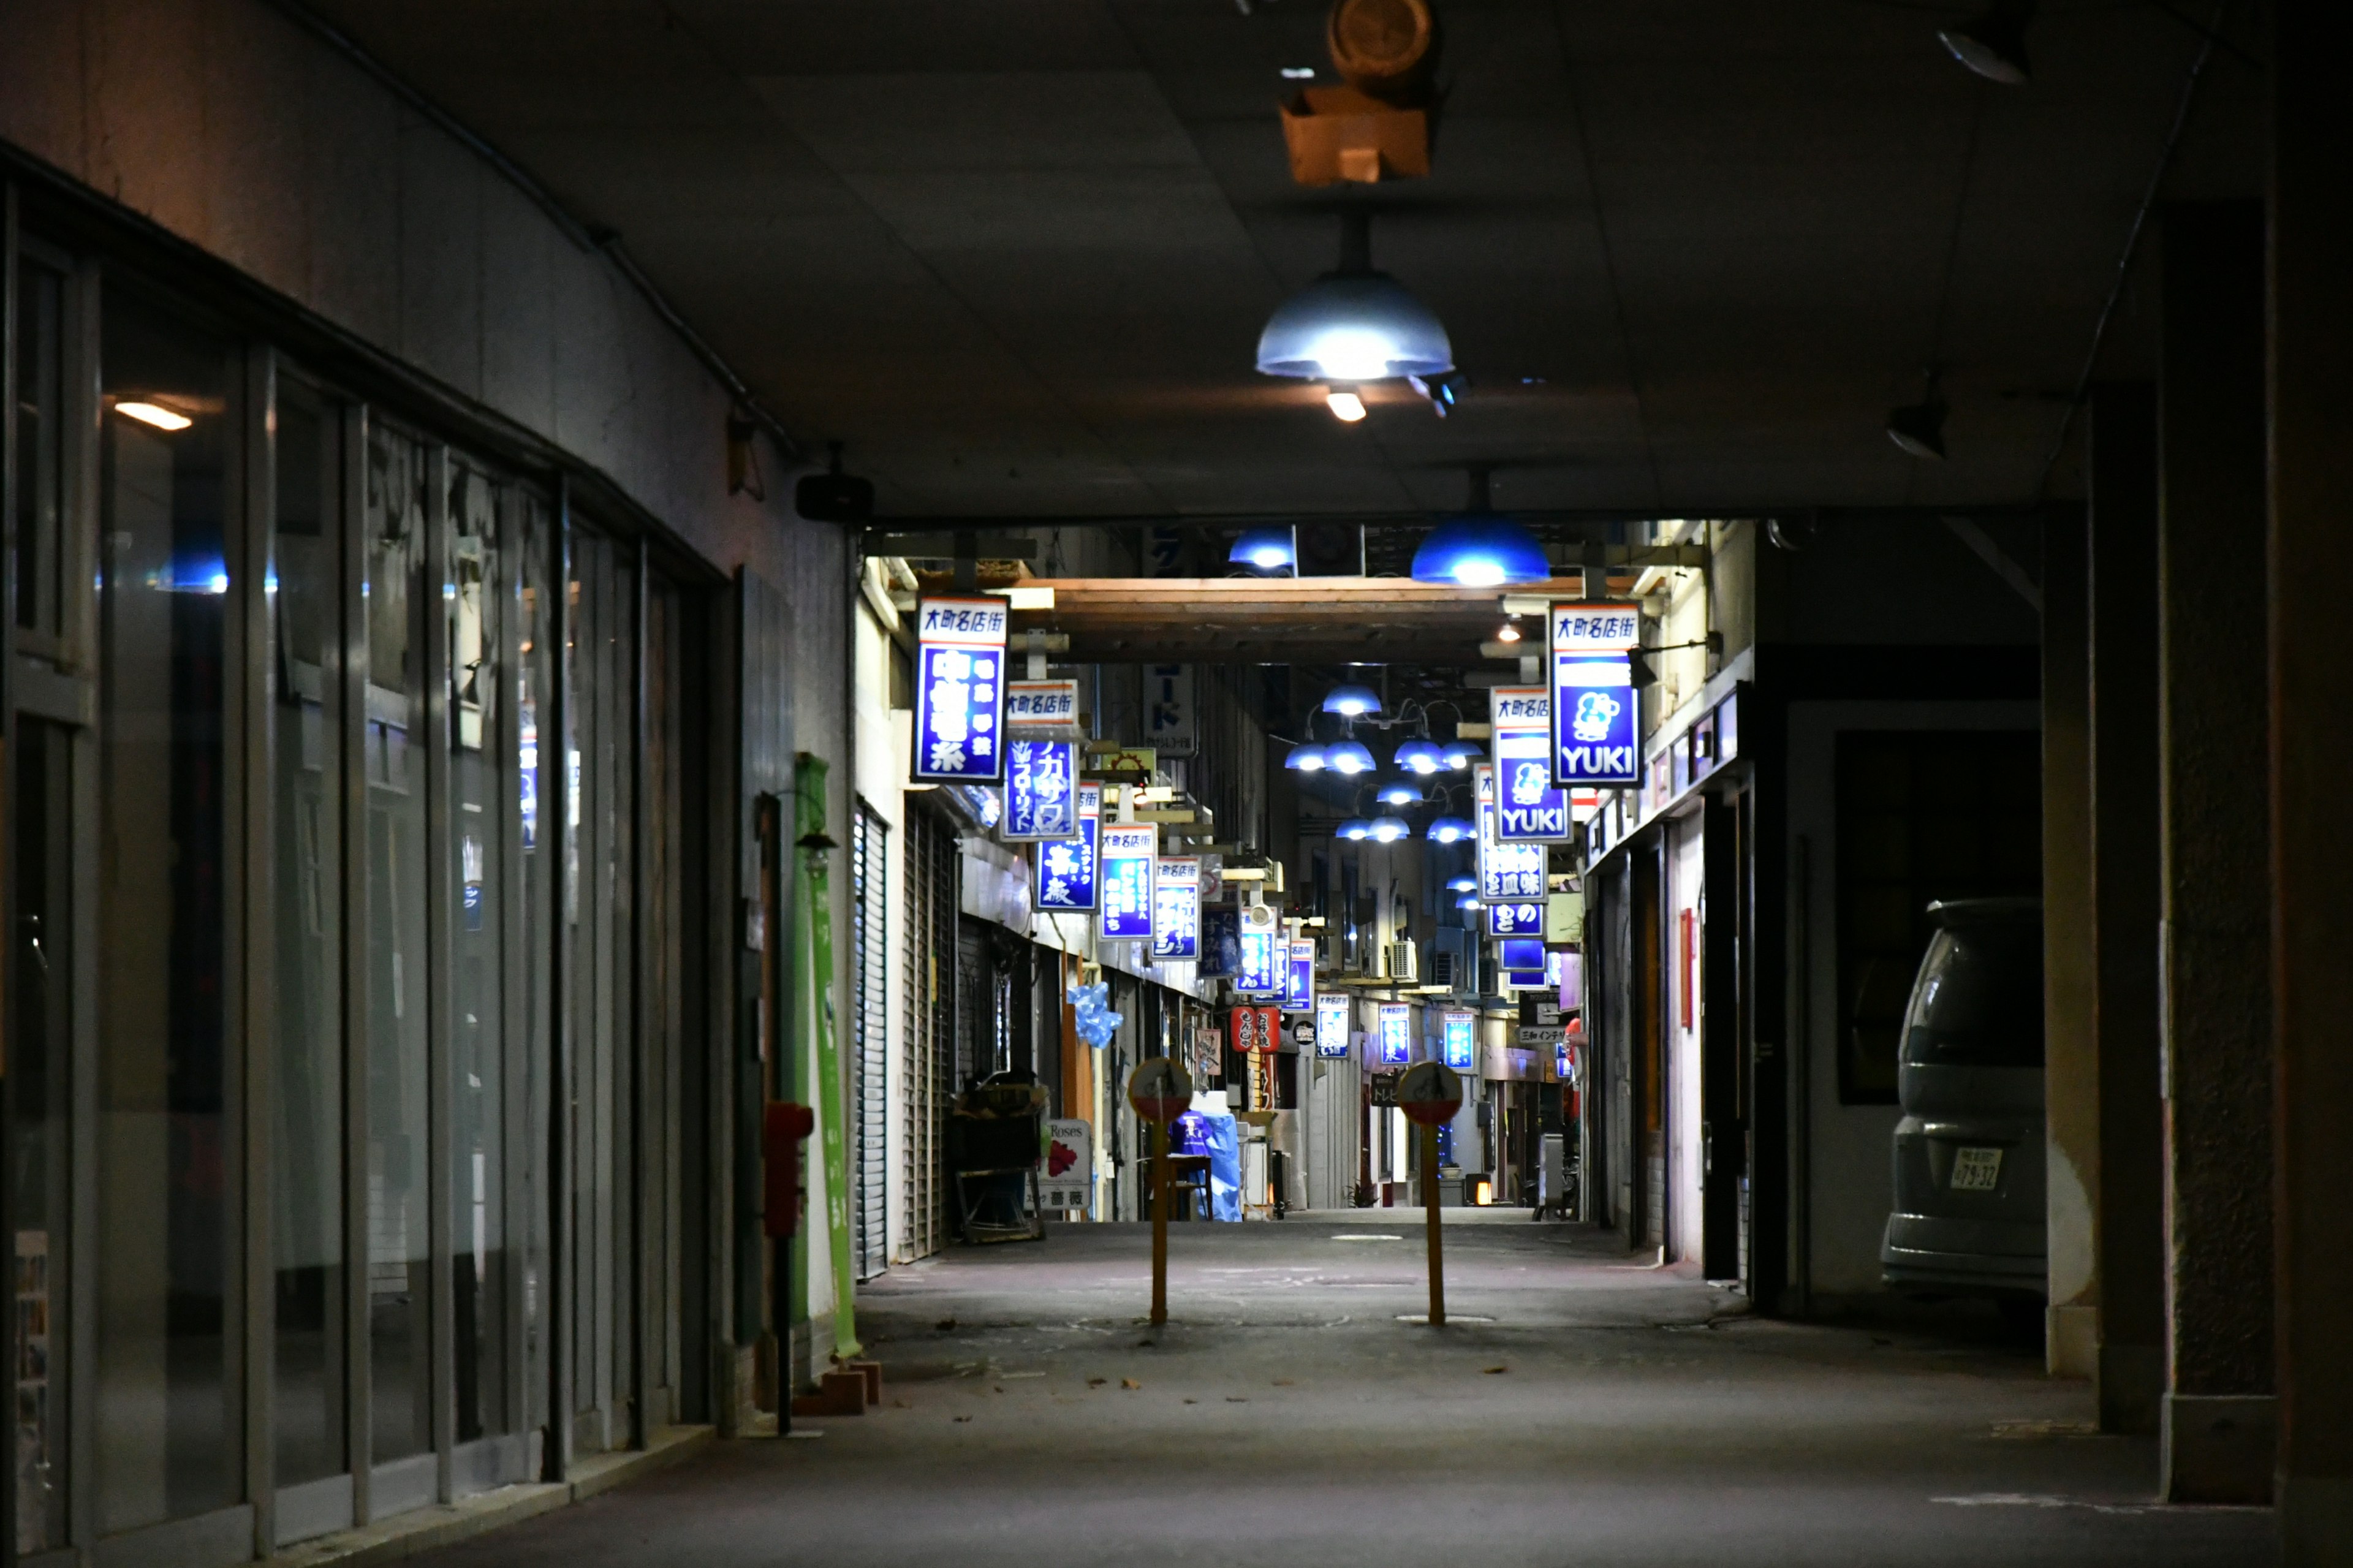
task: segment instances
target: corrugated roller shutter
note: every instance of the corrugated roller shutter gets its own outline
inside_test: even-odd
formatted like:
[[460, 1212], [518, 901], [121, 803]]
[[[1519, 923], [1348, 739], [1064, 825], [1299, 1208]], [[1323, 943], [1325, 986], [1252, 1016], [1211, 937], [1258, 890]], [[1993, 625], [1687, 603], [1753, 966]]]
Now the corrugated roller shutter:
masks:
[[853, 862], [856, 932], [853, 955], [855, 999], [854, 1019], [855, 1260], [859, 1279], [871, 1278], [887, 1267], [889, 896], [888, 826], [861, 803], [857, 813]]

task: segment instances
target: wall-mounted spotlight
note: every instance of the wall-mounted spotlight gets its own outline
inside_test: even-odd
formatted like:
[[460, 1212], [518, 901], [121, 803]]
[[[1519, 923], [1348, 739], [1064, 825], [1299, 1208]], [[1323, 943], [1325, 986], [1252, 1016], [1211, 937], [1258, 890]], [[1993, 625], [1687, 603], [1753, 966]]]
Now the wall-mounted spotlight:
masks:
[[1959, 63], [1979, 76], [2004, 85], [2023, 86], [2031, 80], [2024, 35], [2035, 11], [2033, 0], [1996, 0], [1985, 13], [1968, 23], [1938, 30], [1937, 37]]

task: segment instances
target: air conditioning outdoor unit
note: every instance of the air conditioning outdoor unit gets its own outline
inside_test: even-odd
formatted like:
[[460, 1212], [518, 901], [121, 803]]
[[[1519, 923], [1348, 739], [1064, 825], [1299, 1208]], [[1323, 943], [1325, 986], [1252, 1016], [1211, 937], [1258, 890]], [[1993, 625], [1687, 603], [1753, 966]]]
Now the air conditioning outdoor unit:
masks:
[[1410, 939], [1388, 944], [1386, 951], [1387, 979], [1401, 984], [1419, 984], [1415, 944]]

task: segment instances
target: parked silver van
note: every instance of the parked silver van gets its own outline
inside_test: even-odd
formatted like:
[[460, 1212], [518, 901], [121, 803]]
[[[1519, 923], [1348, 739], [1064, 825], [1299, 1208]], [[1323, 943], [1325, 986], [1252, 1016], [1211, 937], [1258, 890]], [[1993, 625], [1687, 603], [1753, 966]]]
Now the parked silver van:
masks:
[[2038, 1321], [2047, 1288], [2042, 922], [2038, 900], [1985, 899], [1936, 903], [1928, 910], [1936, 925], [1907, 1006], [1899, 1070], [1900, 1121], [1894, 1137], [1894, 1203], [1881, 1252], [1883, 1281], [1892, 1289], [1920, 1295], [1991, 1297], [2021, 1325]]

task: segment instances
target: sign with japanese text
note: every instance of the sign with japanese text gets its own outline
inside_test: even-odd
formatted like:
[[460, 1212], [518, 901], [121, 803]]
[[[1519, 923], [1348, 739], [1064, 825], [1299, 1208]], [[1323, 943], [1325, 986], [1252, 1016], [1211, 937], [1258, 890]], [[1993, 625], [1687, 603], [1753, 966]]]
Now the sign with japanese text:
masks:
[[1077, 680], [1064, 679], [1007, 682], [1005, 726], [1011, 735], [1074, 741], [1080, 739]]
[[919, 782], [959, 784], [997, 783], [1003, 778], [1002, 721], [1008, 613], [1007, 600], [994, 597], [923, 599], [917, 611], [918, 660], [913, 778]]
[[1444, 1013], [1441, 1019], [1441, 1049], [1444, 1065], [1458, 1070], [1468, 1070], [1473, 1066], [1476, 1016], [1469, 1011], [1451, 1010]]
[[1015, 737], [1007, 741], [1002, 837], [1011, 842], [1070, 837], [1076, 827], [1076, 743], [1061, 740], [1037, 740]]
[[1200, 955], [1200, 866], [1197, 857], [1162, 858], [1158, 862], [1155, 888], [1152, 957], [1156, 961], [1197, 961]]
[[1412, 1061], [1410, 1005], [1400, 1003], [1378, 1004], [1375, 1037], [1377, 1064], [1384, 1068], [1404, 1067]]
[[1091, 911], [1096, 908], [1101, 786], [1090, 783], [1079, 784], [1076, 793], [1076, 817], [1079, 832], [1070, 838], [1041, 842], [1038, 848], [1038, 889], [1034, 906], [1041, 912]]
[[[1486, 912], [1485, 923], [1488, 935], [1541, 934], [1546, 887], [1547, 850], [1542, 844], [1508, 843], [1499, 840], [1494, 765], [1482, 763], [1474, 766], [1479, 895]], [[1499, 921], [1509, 928], [1499, 930]]]
[[1287, 956], [1274, 908], [1265, 905], [1244, 905], [1240, 911], [1239, 963], [1234, 979], [1235, 991], [1247, 995], [1280, 995], [1283, 989], [1282, 972]]
[[1098, 912], [1098, 938], [1106, 941], [1136, 940], [1149, 942], [1153, 935], [1154, 899], [1159, 829], [1154, 825], [1103, 825], [1099, 829], [1100, 899]]
[[1287, 958], [1284, 975], [1282, 1011], [1307, 1013], [1314, 1009], [1315, 995], [1314, 983], [1317, 945], [1313, 940], [1294, 938], [1287, 942]]
[[1552, 785], [1549, 690], [1540, 687], [1495, 688], [1491, 693], [1498, 841], [1504, 843], [1567, 842], [1573, 833], [1568, 793]]
[[1314, 1035], [1316, 1056], [1325, 1058], [1345, 1058], [1350, 1053], [1351, 1002], [1345, 994], [1324, 994], [1316, 998]]
[[1206, 890], [1202, 919], [1200, 952], [1198, 961], [1197, 976], [1203, 979], [1238, 976], [1240, 970], [1240, 913], [1232, 905], [1206, 903]]
[[1197, 753], [1198, 731], [1194, 668], [1189, 665], [1145, 665], [1143, 672], [1145, 741], [1161, 755], [1187, 758]]
[[1563, 788], [1583, 785], [1634, 785], [1641, 778], [1635, 697], [1627, 651], [1640, 641], [1640, 615], [1635, 605], [1555, 603], [1549, 611], [1550, 741], [1553, 783]]
[[1233, 1049], [1240, 1053], [1273, 1053], [1279, 1049], [1281, 1041], [1280, 1010], [1271, 1006], [1235, 1006], [1230, 1013]]

